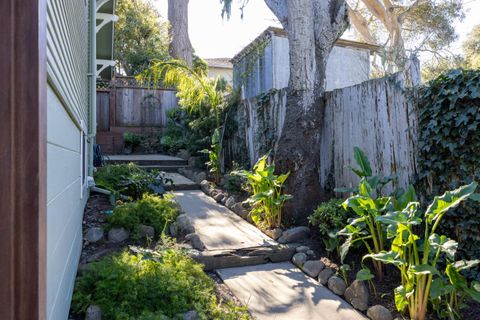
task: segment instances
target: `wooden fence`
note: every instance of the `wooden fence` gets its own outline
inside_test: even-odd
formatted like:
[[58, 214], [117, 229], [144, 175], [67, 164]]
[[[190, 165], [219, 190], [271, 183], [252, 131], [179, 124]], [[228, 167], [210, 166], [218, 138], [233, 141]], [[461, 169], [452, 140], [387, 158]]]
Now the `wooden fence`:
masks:
[[97, 91], [97, 131], [109, 131], [109, 127], [165, 127], [167, 120], [167, 111], [177, 106], [176, 92], [172, 90], [155, 90], [140, 88], [118, 87], [116, 88]]
[[[417, 84], [418, 65], [412, 65], [408, 72], [396, 74], [390, 77], [372, 80], [353, 86], [328, 92], [325, 94], [326, 104], [320, 134], [320, 167], [319, 177], [320, 185], [328, 191], [336, 187], [348, 187], [356, 185], [359, 180], [347, 166], [354, 165], [353, 148], [357, 146], [364, 150], [371, 161], [373, 172], [388, 175], [397, 175], [399, 181], [384, 190], [391, 191], [393, 187], [406, 187], [416, 173], [415, 149], [416, 137], [416, 117], [411, 100], [405, 92], [406, 87]], [[238, 109], [231, 117], [238, 123], [236, 131], [224, 140], [224, 155], [225, 163], [229, 163], [233, 160], [246, 162], [251, 165], [264, 153], [273, 148], [281, 132], [285, 115], [286, 99], [286, 89], [271, 92], [269, 99], [262, 97], [244, 100]]]

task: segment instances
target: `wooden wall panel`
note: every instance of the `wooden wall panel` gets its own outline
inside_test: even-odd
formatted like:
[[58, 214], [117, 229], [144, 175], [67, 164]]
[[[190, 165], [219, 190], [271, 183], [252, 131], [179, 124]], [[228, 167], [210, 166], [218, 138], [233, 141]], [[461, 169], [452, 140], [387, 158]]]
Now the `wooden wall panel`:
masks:
[[45, 63], [46, 41], [46, 4], [44, 0], [33, 1], [21, 0], [1, 0], [0, 5], [0, 19], [2, 23], [2, 31], [0, 35], [0, 68], [4, 75], [0, 80], [0, 170], [0, 296], [0, 320], [33, 320], [46, 318], [45, 282], [46, 264], [46, 182], [46, 68]]

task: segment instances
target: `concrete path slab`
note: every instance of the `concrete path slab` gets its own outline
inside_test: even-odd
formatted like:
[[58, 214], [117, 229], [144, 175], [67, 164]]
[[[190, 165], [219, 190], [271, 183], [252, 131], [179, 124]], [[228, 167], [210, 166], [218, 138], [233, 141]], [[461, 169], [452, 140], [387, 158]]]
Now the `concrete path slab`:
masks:
[[[165, 172], [164, 174], [165, 178], [170, 179], [173, 181], [173, 190], [193, 190], [200, 189], [199, 185], [193, 181], [178, 173]], [[172, 187], [170, 184], [167, 184], [166, 189], [171, 191]]]
[[219, 275], [237, 298], [248, 307], [254, 317], [260, 320], [274, 319], [279, 320], [363, 320], [368, 319], [342, 299], [320, 284], [307, 276], [290, 262], [266, 264], [251, 266], [216, 270]]
[[264, 234], [258, 229], [241, 218], [224, 206], [217, 203], [211, 198], [200, 191], [184, 191], [180, 192], [173, 192], [176, 196], [176, 200], [180, 205], [185, 214], [189, 215], [196, 232], [204, 244], [207, 250], [220, 250], [239, 249], [266, 246], [275, 246], [276, 242]]

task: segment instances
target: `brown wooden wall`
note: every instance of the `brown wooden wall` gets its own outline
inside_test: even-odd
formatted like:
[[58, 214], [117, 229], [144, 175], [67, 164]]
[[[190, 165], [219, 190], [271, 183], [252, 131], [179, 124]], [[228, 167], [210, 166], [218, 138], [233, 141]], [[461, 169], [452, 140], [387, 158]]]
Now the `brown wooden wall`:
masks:
[[167, 120], [167, 111], [178, 106], [176, 91], [163, 89], [161, 90], [154, 90], [142, 88], [119, 87], [107, 90], [101, 90], [97, 91], [97, 132], [111, 131], [111, 127], [165, 127]]

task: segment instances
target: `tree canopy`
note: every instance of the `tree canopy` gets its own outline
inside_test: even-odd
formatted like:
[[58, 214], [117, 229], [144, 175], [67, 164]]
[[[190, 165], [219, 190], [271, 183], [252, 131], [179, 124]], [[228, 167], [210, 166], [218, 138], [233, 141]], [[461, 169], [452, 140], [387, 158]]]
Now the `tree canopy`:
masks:
[[163, 19], [153, 4], [151, 0], [118, 0], [116, 12], [119, 18], [115, 25], [115, 54], [119, 69], [124, 71], [128, 75], [136, 75], [146, 69], [152, 60], [169, 60], [169, 23]]
[[480, 68], [480, 24], [474, 27], [463, 44], [463, 48], [467, 65], [469, 68], [476, 69]]

